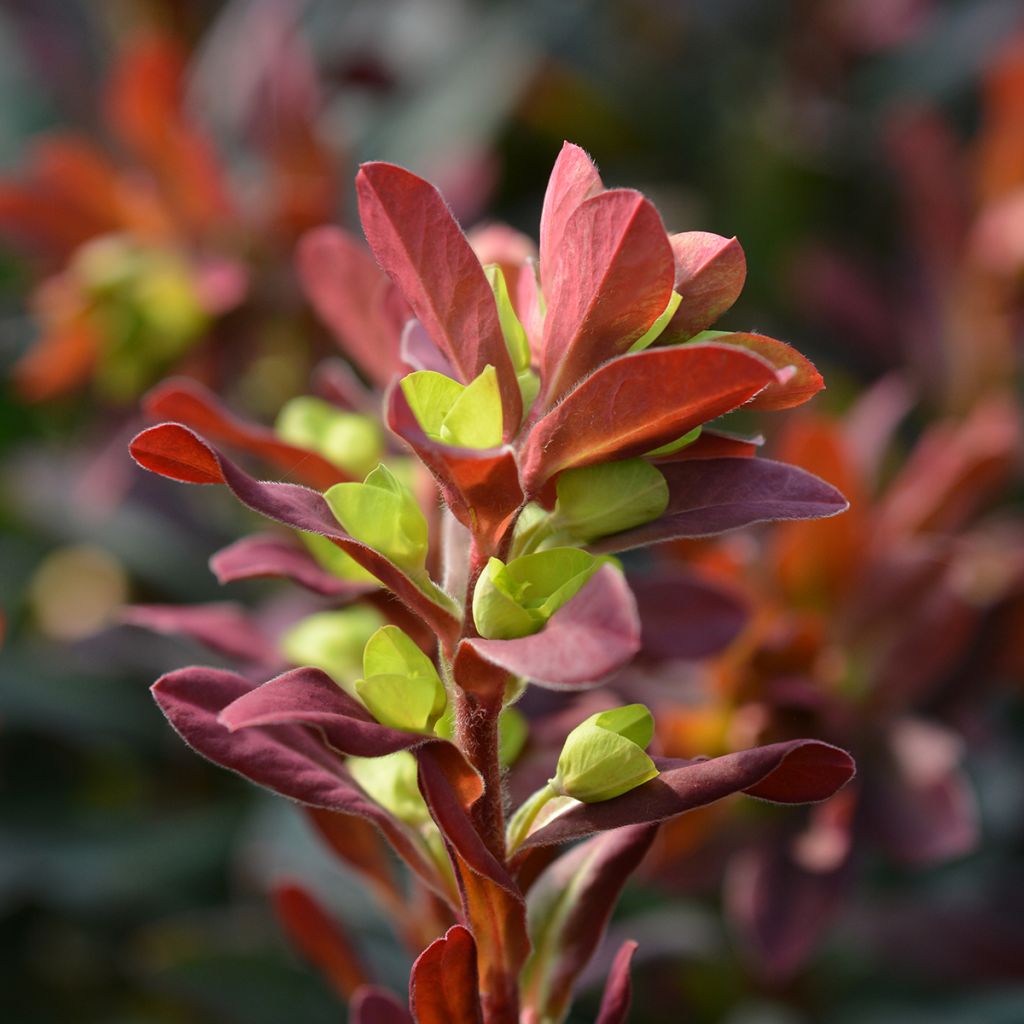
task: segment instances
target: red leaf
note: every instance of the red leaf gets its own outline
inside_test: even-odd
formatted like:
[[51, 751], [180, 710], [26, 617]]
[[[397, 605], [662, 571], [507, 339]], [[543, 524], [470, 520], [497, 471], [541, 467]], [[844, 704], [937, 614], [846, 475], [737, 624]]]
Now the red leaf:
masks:
[[356, 992], [349, 1006], [349, 1019], [352, 1024], [415, 1024], [404, 1006], [387, 990], [366, 986]]
[[453, 925], [446, 934], [428, 946], [413, 964], [410, 985], [410, 1003], [417, 1024], [482, 1024], [483, 1018], [477, 987], [476, 945], [470, 931], [461, 925]]
[[710, 326], [732, 306], [742, 291], [746, 275], [746, 262], [742, 248], [735, 238], [726, 238], [706, 232], [688, 232], [669, 236], [675, 262], [675, 288], [683, 300], [662, 336], [661, 342], [684, 341]]
[[584, 150], [578, 146], [565, 141], [553, 166], [545, 194], [540, 223], [540, 264], [541, 274], [546, 276], [546, 288], [551, 289], [554, 269], [567, 223], [574, 212], [581, 203], [603, 191], [604, 187], [596, 167]]
[[[281, 441], [273, 431], [265, 427], [243, 421], [226, 410], [215, 395], [197, 382], [183, 378], [172, 378], [156, 386], [143, 398], [143, 408], [149, 418], [175, 421], [210, 436], [217, 441], [256, 455], [288, 476], [296, 476], [303, 482], [320, 490], [325, 490], [334, 484], [352, 479], [344, 471], [315, 452]], [[204, 480], [188, 482], [217, 482]]]
[[217, 452], [195, 433], [177, 424], [161, 424], [141, 432], [130, 444], [130, 451], [140, 465], [169, 478], [194, 483], [225, 483], [243, 504], [259, 513], [293, 528], [325, 536], [349, 554], [388, 588], [415, 614], [431, 627], [444, 643], [454, 645], [461, 626], [451, 613], [429, 599], [400, 569], [377, 552], [343, 532], [321, 494], [301, 486], [285, 483], [265, 483], [255, 480]]
[[811, 740], [793, 740], [734, 753], [711, 759], [683, 763], [666, 760], [657, 762], [662, 772], [658, 777], [619, 797], [603, 802], [576, 806], [561, 814], [527, 838], [521, 849], [566, 842], [592, 833], [634, 824], [659, 822], [738, 792], [781, 803], [802, 803], [823, 800], [839, 790], [854, 774], [854, 763], [849, 754], [831, 745]]
[[774, 370], [760, 358], [739, 349], [711, 344], [701, 344], [638, 352], [608, 362], [569, 393], [559, 405], [538, 422], [530, 434], [521, 457], [522, 477], [529, 494], [537, 493], [548, 479], [562, 469], [639, 455], [678, 438], [690, 430], [743, 404], [776, 378]]
[[511, 640], [468, 639], [461, 642], [459, 650], [468, 647], [485, 660], [515, 675], [523, 676], [540, 685], [555, 689], [581, 689], [596, 685], [630, 660], [640, 648], [640, 624], [633, 596], [621, 572], [611, 566], [603, 566], [572, 599], [554, 613], [543, 630], [530, 636]]
[[435, 187], [403, 168], [380, 162], [363, 164], [356, 179], [360, 215], [366, 236], [379, 263], [401, 290], [418, 319], [467, 384], [489, 365], [495, 366], [501, 388], [505, 438], [517, 433], [522, 415], [522, 403], [514, 368], [502, 333], [494, 297], [477, 257]]
[[632, 1000], [632, 993], [630, 975], [630, 965], [637, 946], [636, 942], [627, 939], [620, 948], [612, 964], [595, 1024], [626, 1024]]
[[296, 252], [296, 268], [303, 289], [320, 318], [335, 336], [345, 352], [378, 388], [384, 389], [400, 369], [398, 353], [399, 335], [383, 308], [383, 293], [387, 285], [386, 279], [368, 251], [348, 233], [334, 227], [322, 227], [309, 232], [301, 239]]
[[549, 405], [603, 362], [626, 352], [665, 310], [672, 292], [673, 276], [672, 254], [661, 219], [653, 205], [637, 192], [626, 190], [606, 191], [582, 203], [569, 219], [560, 243], [546, 272], [547, 315], [544, 324], [541, 359], [542, 402]]
[[320, 970], [340, 997], [347, 1001], [357, 989], [368, 981], [366, 972], [349, 938], [309, 891], [294, 882], [275, 885], [272, 896], [275, 914], [292, 942], [305, 958]]
[[814, 365], [808, 359], [787, 343], [762, 335], [751, 333], [734, 333], [715, 338], [715, 343], [738, 346], [759, 355], [780, 372], [780, 379], [770, 384], [749, 403], [749, 408], [772, 411], [792, 408], [803, 404], [824, 388], [824, 381]]

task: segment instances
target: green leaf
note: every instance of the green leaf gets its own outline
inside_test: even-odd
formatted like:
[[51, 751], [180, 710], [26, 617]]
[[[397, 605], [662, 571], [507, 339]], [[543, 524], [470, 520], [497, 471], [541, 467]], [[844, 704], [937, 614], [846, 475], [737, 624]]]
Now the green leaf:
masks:
[[654, 343], [663, 332], [682, 301], [682, 296], [673, 290], [665, 310], [654, 322], [645, 334], [631, 345], [627, 352], [642, 351]]
[[412, 753], [403, 750], [377, 758], [347, 757], [345, 764], [355, 780], [372, 799], [401, 820], [415, 827], [428, 824], [430, 820], [429, 813], [418, 788], [416, 759]]
[[631, 459], [566, 470], [558, 476], [556, 485], [557, 501], [554, 515], [556, 527], [565, 528], [574, 539], [587, 542], [644, 524], [658, 518], [668, 506], [669, 492], [667, 482], [658, 469], [641, 459]]
[[363, 654], [363, 671], [366, 678], [381, 675], [396, 674], [425, 679], [431, 682], [440, 680], [433, 662], [406, 633], [397, 626], [387, 625], [376, 631], [367, 641]]
[[456, 446], [475, 449], [490, 449], [501, 445], [503, 424], [501, 397], [496, 370], [489, 364], [469, 385], [464, 388], [447, 413], [441, 426], [440, 435], [443, 442]]
[[649, 452], [645, 453], [645, 457], [651, 458], [665, 456], [676, 452], [693, 443], [700, 437], [703, 427], [699, 425], [679, 438]]
[[281, 439], [289, 443], [314, 450], [353, 476], [364, 476], [377, 464], [383, 452], [383, 436], [377, 423], [368, 417], [341, 410], [323, 400], [308, 396], [301, 396], [291, 400], [282, 408], [275, 424], [275, 431]]
[[506, 281], [501, 267], [495, 263], [484, 266], [484, 271], [494, 293], [501, 327], [507, 347], [517, 374], [530, 368], [531, 356], [530, 348], [526, 332], [518, 318], [509, 295]]
[[634, 704], [593, 715], [578, 726], [567, 737], [557, 764], [556, 775], [548, 783], [556, 793], [587, 803], [612, 799], [629, 791], [657, 776], [658, 771], [653, 762], [644, 751], [653, 734], [653, 719], [646, 706]]
[[321, 612], [303, 619], [284, 634], [279, 643], [281, 651], [287, 659], [296, 665], [317, 667], [328, 673], [337, 683], [349, 692], [353, 691], [352, 683], [359, 675], [364, 647], [370, 636], [384, 624], [383, 616], [370, 605], [355, 605], [342, 610]]
[[502, 711], [499, 721], [499, 758], [502, 765], [507, 767], [515, 762], [522, 750], [528, 737], [529, 726], [525, 716], [514, 707], [507, 707]]
[[[434, 687], [426, 680], [402, 675], [385, 674], [355, 682], [356, 694], [377, 721], [391, 728], [416, 732], [429, 732], [438, 716], [434, 712], [437, 702], [437, 694]], [[441, 687], [441, 696], [443, 701], [444, 691]]]
[[477, 583], [473, 598], [474, 621], [481, 636], [490, 639], [511, 639], [537, 632], [557, 610], [575, 595], [606, 560], [578, 548], [561, 547], [533, 553], [512, 560], [506, 565], [496, 558], [490, 560]]
[[427, 522], [414, 497], [384, 465], [380, 465], [368, 475], [363, 483], [340, 483], [330, 488], [324, 496], [334, 515], [351, 536], [373, 548], [401, 567], [414, 572], [422, 572], [425, 562], [428, 543]]
[[445, 417], [464, 389], [462, 384], [436, 371], [423, 370], [409, 374], [399, 382], [407, 402], [421, 428], [431, 440], [442, 442], [441, 431]]
[[370, 572], [360, 565], [345, 551], [338, 547], [327, 538], [321, 535], [295, 531], [320, 566], [341, 579], [357, 582], [379, 582]]

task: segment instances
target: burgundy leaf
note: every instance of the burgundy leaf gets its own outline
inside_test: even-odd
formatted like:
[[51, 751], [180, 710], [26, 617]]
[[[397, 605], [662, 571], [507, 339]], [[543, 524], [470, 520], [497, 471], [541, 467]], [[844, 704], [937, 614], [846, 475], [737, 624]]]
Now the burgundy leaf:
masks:
[[620, 948], [612, 964], [595, 1024], [627, 1024], [632, 998], [630, 971], [631, 962], [638, 943], [628, 940]]
[[318, 968], [341, 998], [347, 1001], [356, 990], [368, 982], [367, 974], [351, 941], [335, 920], [309, 891], [299, 884], [289, 882], [276, 885], [272, 893], [272, 900], [275, 914], [293, 944], [309, 962]]
[[376, 987], [364, 986], [355, 993], [349, 1006], [349, 1019], [352, 1024], [414, 1024], [413, 1020], [406, 1008], [397, 998], [387, 991]]
[[765, 521], [827, 518], [847, 509], [847, 501], [833, 486], [796, 466], [765, 459], [701, 459], [658, 466], [669, 484], [670, 497], [668, 507], [661, 517], [647, 524], [598, 541], [591, 548], [596, 551], [618, 552], [677, 538], [707, 536]]
[[464, 640], [460, 646], [469, 646], [482, 658], [512, 674], [522, 676], [540, 685], [556, 689], [576, 689], [594, 686], [629, 661], [640, 648], [640, 624], [634, 598], [621, 572], [611, 566], [603, 566], [572, 599], [556, 611], [542, 631], [533, 635], [513, 640], [490, 640], [479, 638]]
[[771, 364], [780, 374], [779, 379], [768, 386], [748, 403], [750, 408], [762, 410], [781, 410], [796, 407], [806, 402], [824, 388], [824, 381], [814, 365], [808, 359], [787, 343], [763, 335], [752, 333], [733, 333], [715, 338], [715, 343], [734, 345], [755, 353]]
[[553, 166], [545, 194], [540, 222], [540, 265], [542, 275], [546, 275], [546, 287], [551, 290], [554, 268], [568, 221], [581, 203], [603, 191], [604, 187], [596, 167], [584, 150], [578, 146], [565, 141]]
[[253, 689], [251, 682], [232, 672], [193, 666], [164, 675], [151, 688], [158, 705], [183, 740], [199, 754], [265, 788], [306, 805], [367, 818], [379, 828], [407, 864], [431, 888], [450, 899], [428, 857], [421, 851], [419, 839], [405, 826], [363, 793], [344, 769], [341, 758], [326, 746], [321, 737], [305, 727], [290, 725], [243, 729], [233, 734], [220, 723], [217, 716], [226, 707]]
[[228, 412], [213, 393], [195, 381], [183, 378], [172, 378], [156, 386], [143, 398], [143, 408], [149, 418], [175, 421], [210, 436], [215, 440], [255, 455], [284, 473], [320, 490], [325, 490], [334, 484], [352, 479], [343, 470], [315, 452], [281, 441], [273, 431], [265, 427], [245, 422]]
[[164, 634], [185, 636], [197, 641], [212, 650], [249, 664], [279, 666], [283, 660], [275, 647], [268, 641], [263, 632], [240, 605], [224, 602], [198, 605], [129, 605], [120, 610], [118, 617], [122, 622]]
[[523, 500], [516, 460], [511, 447], [482, 450], [453, 447], [432, 440], [422, 431], [400, 387], [391, 387], [387, 402], [389, 427], [409, 444], [434, 476], [442, 490], [446, 503], [458, 520], [475, 531], [482, 544], [489, 549], [495, 549]]
[[528, 910], [533, 952], [524, 970], [521, 983], [525, 1007], [534, 1011], [539, 1019], [561, 1020], [568, 1009], [577, 979], [592, 957], [603, 937], [615, 906], [627, 880], [646, 854], [657, 832], [657, 826], [638, 825], [599, 835], [571, 849], [545, 870], [529, 893]]
[[686, 340], [710, 326], [732, 306], [742, 291], [746, 275], [746, 262], [742, 248], [735, 238], [726, 238], [706, 232], [687, 232], [669, 236], [675, 263], [675, 288], [683, 299], [660, 340], [664, 343]]
[[495, 367], [500, 385], [506, 439], [517, 433], [522, 415], [521, 394], [501, 328], [495, 299], [480, 263], [435, 187], [403, 168], [375, 161], [361, 166], [356, 181], [360, 216], [365, 233], [377, 261], [399, 287], [416, 316], [467, 384], [490, 365]]
[[659, 822], [738, 792], [780, 803], [805, 803], [826, 799], [842, 787], [854, 774], [854, 763], [849, 754], [838, 748], [815, 740], [793, 740], [694, 762], [656, 761], [662, 772], [658, 777], [619, 797], [603, 802], [573, 806], [527, 838], [522, 849], [565, 842], [593, 833], [635, 824]]
[[399, 335], [382, 309], [382, 294], [386, 286], [386, 279], [365, 247], [346, 232], [334, 227], [322, 227], [309, 232], [301, 239], [296, 254], [299, 279], [307, 296], [321, 319], [341, 343], [346, 353], [378, 388], [385, 388], [399, 369]]
[[377, 589], [374, 583], [341, 579], [321, 567], [306, 549], [292, 539], [278, 534], [264, 533], [244, 537], [214, 554], [210, 560], [210, 567], [221, 584], [240, 580], [263, 577], [278, 577], [291, 580], [318, 594], [333, 597], [353, 599]]
[[697, 344], [664, 349], [659, 348], [623, 356], [601, 367], [567, 395], [561, 403], [538, 422], [529, 435], [521, 460], [523, 482], [531, 495], [537, 493], [548, 479], [566, 468], [640, 455], [680, 437], [690, 430], [743, 404], [777, 378], [774, 369], [760, 358], [741, 349], [711, 344]]
[[613, 189], [582, 202], [569, 217], [557, 249], [549, 257], [542, 254], [547, 310], [543, 332], [541, 359], [542, 402], [548, 406], [603, 362], [626, 352], [667, 308], [673, 283], [672, 252], [658, 211], [639, 192]]
[[453, 925], [443, 937], [437, 939], [422, 952], [413, 965], [410, 983], [410, 1002], [416, 1024], [482, 1024], [483, 1018], [478, 992], [476, 944], [470, 931], [461, 925]]
[[308, 667], [291, 670], [251, 690], [222, 709], [217, 720], [232, 732], [253, 727], [285, 725], [305, 725], [317, 729], [330, 747], [340, 753], [363, 757], [377, 757], [413, 747], [429, 740], [425, 735], [390, 728], [379, 724], [360, 703], [346, 693], [325, 673], [318, 669]]
[[451, 613], [428, 598], [405, 573], [379, 553], [344, 533], [321, 494], [304, 487], [285, 483], [265, 483], [255, 480], [217, 452], [195, 433], [177, 424], [162, 424], [141, 432], [130, 444], [131, 455], [144, 468], [176, 480], [193, 483], [224, 483], [248, 508], [293, 528], [325, 536], [349, 554], [388, 588], [415, 614], [431, 627], [445, 644], [453, 645], [459, 633], [460, 625]]

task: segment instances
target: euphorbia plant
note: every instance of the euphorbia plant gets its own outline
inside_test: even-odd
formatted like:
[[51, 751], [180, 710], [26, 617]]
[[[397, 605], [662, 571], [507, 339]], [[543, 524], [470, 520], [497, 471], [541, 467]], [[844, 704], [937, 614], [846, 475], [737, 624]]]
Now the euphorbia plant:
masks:
[[[557, 1021], [566, 1015], [576, 980], [597, 947], [627, 874], [638, 865], [662, 821], [737, 791], [788, 804], [823, 799], [843, 785], [854, 771], [848, 754], [824, 743], [799, 739], [709, 760], [671, 761], [644, 752], [654, 731], [649, 710], [637, 705], [598, 712], [571, 733], [546, 785], [517, 809], [509, 807], [500, 750], [502, 712], [530, 684], [571, 691], [595, 687], [638, 651], [641, 622], [615, 553], [670, 537], [716, 532], [761, 519], [834, 514], [846, 504], [836, 490], [799, 469], [752, 458], [753, 444], [703, 426], [743, 404], [772, 410], [801, 403], [822, 386], [815, 369], [787, 345], [758, 335], [704, 332], [735, 298], [743, 279], [743, 256], [735, 242], [700, 233], [668, 236], [654, 207], [639, 192], [605, 189], [589, 157], [567, 143], [554, 167], [541, 218], [540, 261], [518, 268], [514, 299], [501, 269], [483, 267], [434, 187], [404, 169], [380, 163], [364, 165], [357, 178], [360, 213], [370, 248], [408, 306], [398, 373], [384, 396], [387, 424], [432, 473], [444, 504], [438, 540], [409, 487], [385, 465], [319, 492], [296, 484], [258, 482], [183, 424], [166, 422], [137, 436], [131, 453], [146, 468], [184, 482], [225, 484], [249, 508], [339, 548], [430, 629], [421, 644], [393, 624], [372, 633], [363, 652], [362, 677], [345, 689], [319, 669], [297, 668], [258, 686], [235, 673], [193, 667], [164, 676], [154, 687], [158, 703], [187, 742], [217, 763], [312, 807], [371, 820], [416, 874], [449, 908], [453, 925], [422, 952], [411, 971], [410, 1012], [419, 1023]], [[631, 943], [617, 957], [598, 1020], [603, 1024], [627, 1019]], [[353, 999], [352, 1015], [361, 1022], [410, 1020], [394, 997], [371, 989]]]

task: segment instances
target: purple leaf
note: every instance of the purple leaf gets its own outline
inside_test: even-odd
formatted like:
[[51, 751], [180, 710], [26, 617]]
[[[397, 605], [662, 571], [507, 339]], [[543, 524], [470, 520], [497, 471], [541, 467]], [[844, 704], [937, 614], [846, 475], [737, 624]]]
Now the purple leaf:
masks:
[[838, 748], [815, 740], [796, 740], [759, 747], [706, 760], [687, 762], [656, 759], [661, 775], [624, 795], [605, 802], [575, 805], [529, 836], [521, 849], [566, 842], [589, 834], [635, 824], [660, 822], [738, 792], [780, 803], [803, 803], [824, 800], [840, 789], [854, 775], [854, 763], [849, 754]]
[[574, 597], [555, 613], [541, 632], [515, 640], [489, 640], [478, 638], [463, 641], [462, 646], [467, 646], [487, 662], [546, 687], [557, 689], [574, 689], [592, 687], [628, 662], [640, 649], [640, 624], [634, 598], [621, 572], [611, 566], [603, 566]]
[[253, 727], [287, 725], [304, 725], [317, 729], [330, 747], [339, 753], [362, 757], [378, 757], [416, 746], [432, 738], [420, 734], [393, 729], [379, 724], [364, 707], [346, 693], [325, 673], [318, 669], [308, 667], [291, 670], [253, 689], [222, 709], [217, 720], [232, 732]]
[[630, 976], [630, 965], [638, 943], [628, 940], [620, 948], [612, 964], [595, 1024], [627, 1024], [632, 998], [632, 992]]
[[415, 1024], [406, 1007], [396, 997], [386, 990], [371, 986], [364, 986], [355, 992], [349, 1006], [349, 1019], [352, 1024]]
[[847, 509], [847, 501], [832, 485], [798, 467], [765, 459], [740, 458], [736, 459], [701, 459], [658, 465], [669, 485], [670, 497], [668, 506], [662, 516], [650, 523], [601, 540], [592, 545], [593, 551], [618, 552], [673, 539], [711, 535], [764, 521], [827, 518]]
[[288, 579], [318, 594], [326, 596], [353, 599], [377, 589], [374, 583], [344, 580], [324, 570], [303, 547], [290, 538], [272, 532], [244, 537], [214, 554], [210, 560], [210, 566], [220, 583], [224, 584], [240, 580], [263, 577], [278, 577]]
[[528, 901], [528, 914], [534, 951], [524, 970], [521, 982], [525, 1007], [535, 1012], [539, 1019], [561, 1020], [568, 1009], [577, 979], [592, 957], [602, 939], [623, 887], [650, 847], [657, 832], [657, 826], [639, 825], [602, 834], [574, 847], [546, 869], [531, 889]]

